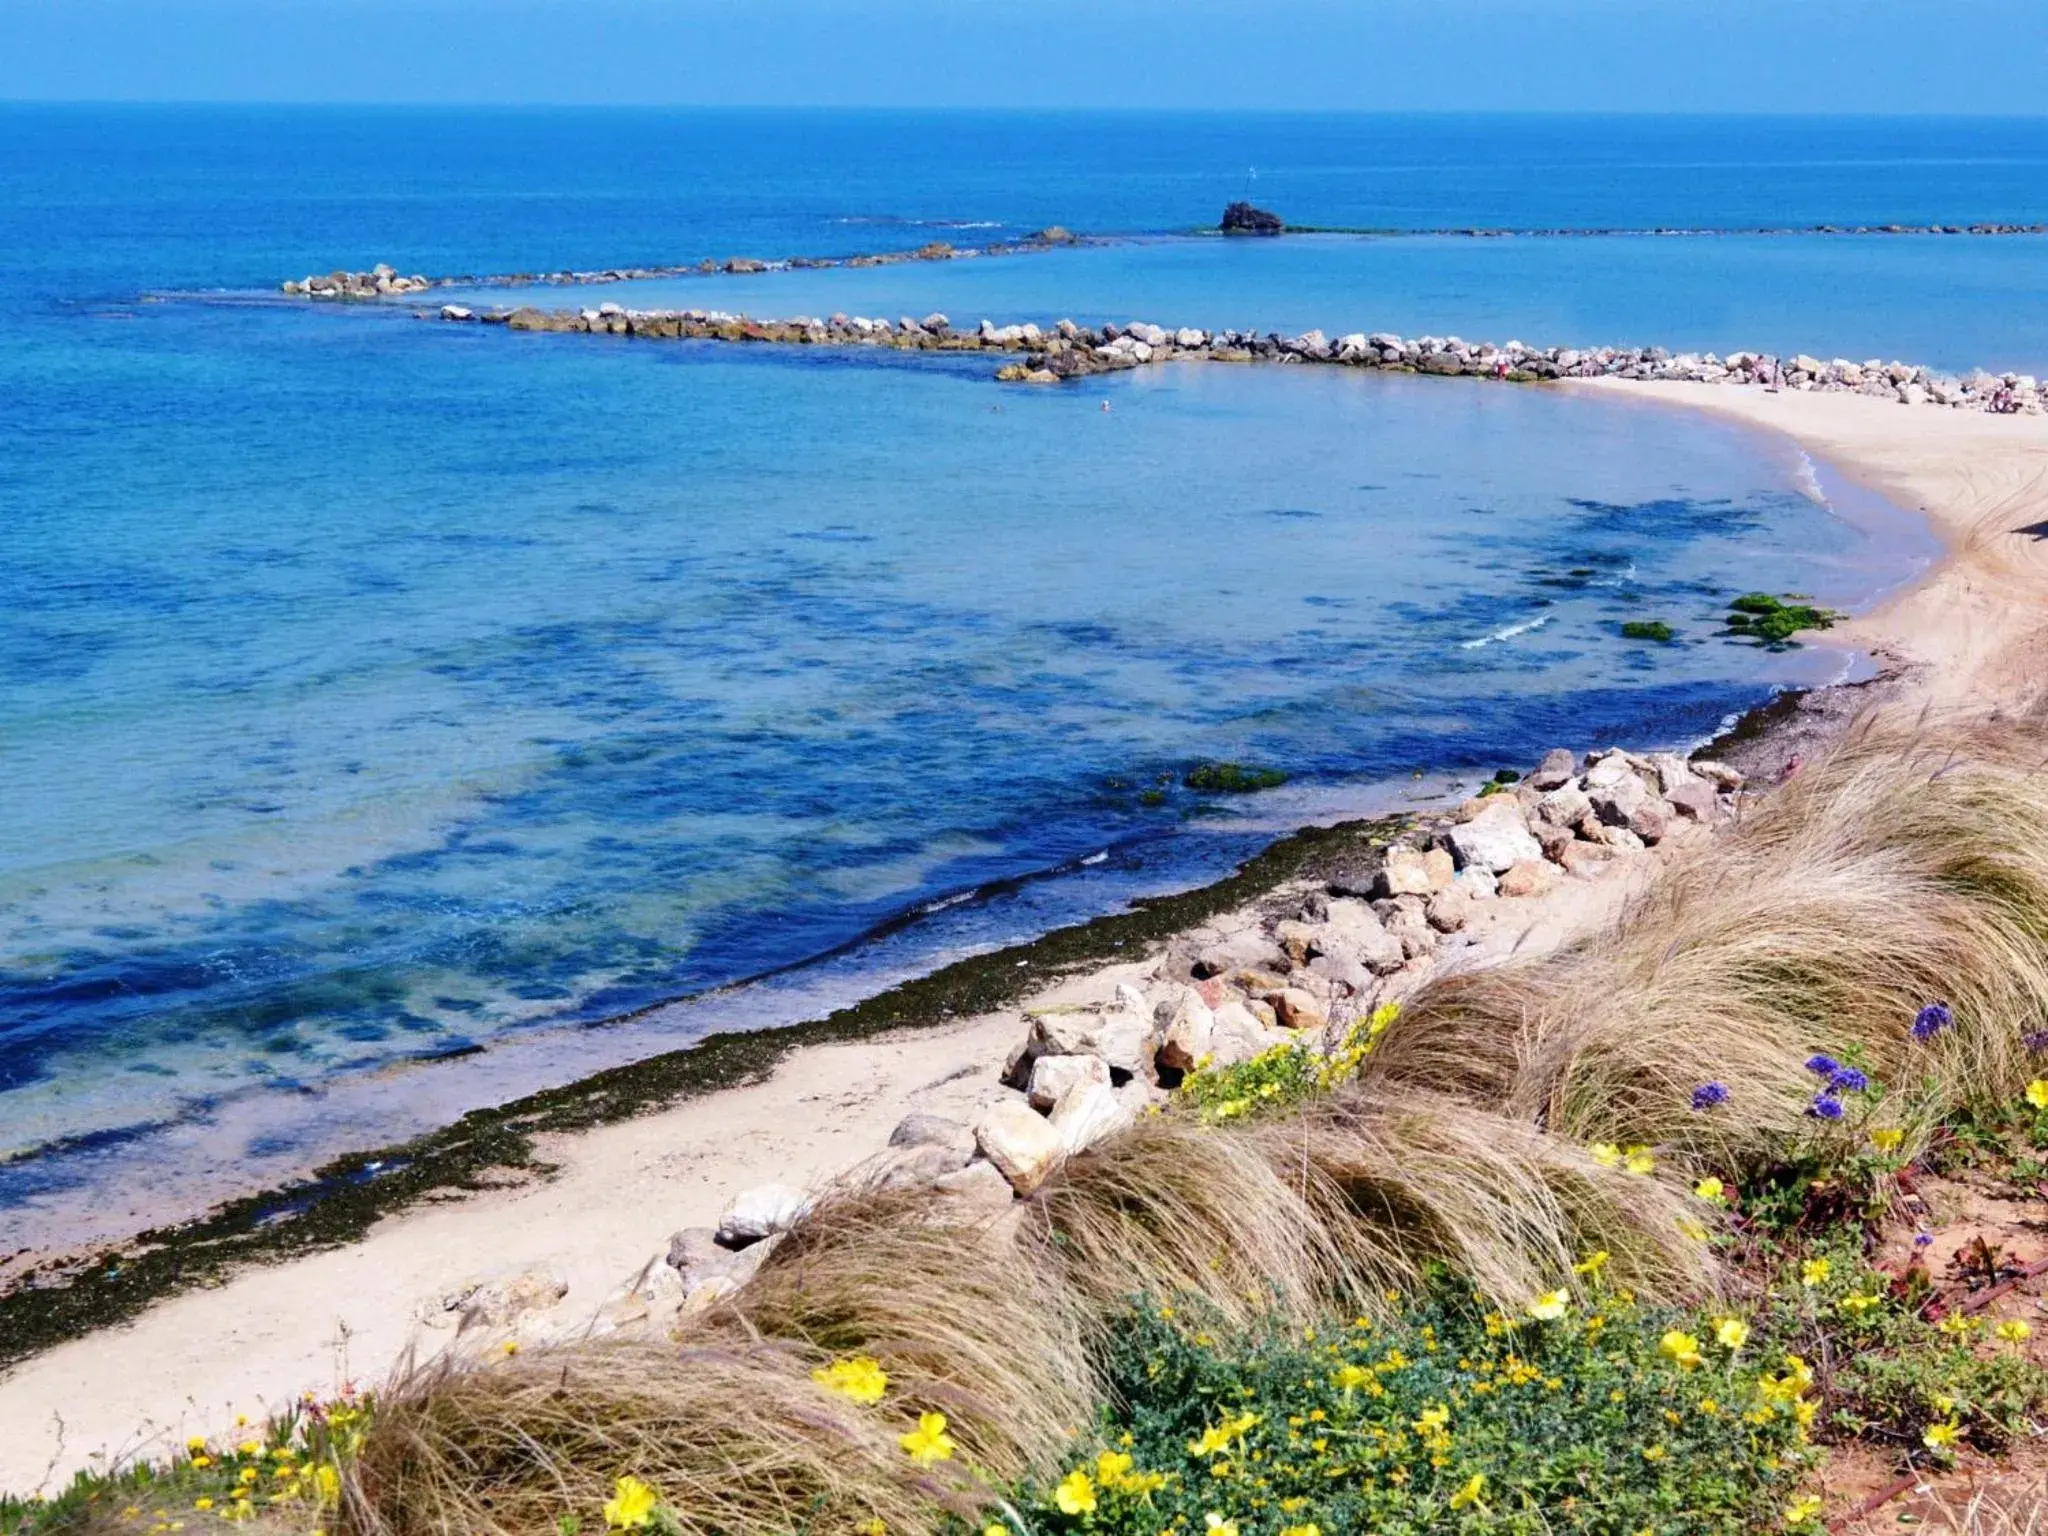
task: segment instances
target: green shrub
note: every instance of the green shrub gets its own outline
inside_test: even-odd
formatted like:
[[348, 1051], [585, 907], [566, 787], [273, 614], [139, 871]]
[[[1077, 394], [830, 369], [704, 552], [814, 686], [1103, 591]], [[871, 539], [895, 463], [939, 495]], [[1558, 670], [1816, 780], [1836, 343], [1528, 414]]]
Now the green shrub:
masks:
[[1794, 1485], [1806, 1464], [1804, 1366], [1716, 1341], [1716, 1319], [1642, 1307], [1625, 1292], [1607, 1292], [1581, 1310], [1561, 1290], [1529, 1304], [1548, 1319], [1510, 1319], [1448, 1294], [1402, 1308], [1396, 1322], [1219, 1338], [1169, 1306], [1143, 1311], [1119, 1337], [1108, 1364], [1117, 1408], [1062, 1476], [1022, 1491], [1034, 1531], [1099, 1533], [1103, 1536], [1279, 1536], [1435, 1533], [1733, 1533], [1816, 1525], [1803, 1505], [1788, 1522]]

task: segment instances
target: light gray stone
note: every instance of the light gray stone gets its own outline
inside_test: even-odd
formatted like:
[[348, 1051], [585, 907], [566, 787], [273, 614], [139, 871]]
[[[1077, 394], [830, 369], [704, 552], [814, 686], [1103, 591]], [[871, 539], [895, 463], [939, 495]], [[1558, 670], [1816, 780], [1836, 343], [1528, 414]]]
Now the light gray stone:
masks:
[[1487, 805], [1469, 820], [1451, 828], [1448, 834], [1459, 865], [1482, 867], [1498, 873], [1523, 860], [1542, 857], [1542, 849], [1528, 829], [1519, 806], [1510, 798], [1494, 797]]
[[1099, 1056], [1058, 1055], [1046, 1054], [1039, 1057], [1032, 1066], [1027, 1093], [1028, 1100], [1035, 1109], [1049, 1113], [1068, 1091], [1087, 1081], [1095, 1081], [1109, 1087], [1111, 1081], [1109, 1065]]
[[1047, 1123], [1057, 1133], [1066, 1154], [1076, 1153], [1128, 1126], [1132, 1120], [1132, 1112], [1106, 1083], [1088, 1081], [1077, 1084], [1060, 1100]]
[[1009, 1182], [992, 1162], [977, 1160], [934, 1181], [932, 1189], [936, 1204], [945, 1219], [965, 1221], [1000, 1215], [1010, 1209], [1016, 1197]]
[[1558, 789], [1571, 781], [1576, 771], [1576, 759], [1570, 749], [1556, 748], [1546, 753], [1535, 769], [1523, 782], [1540, 791], [1550, 791]]
[[940, 1146], [958, 1154], [962, 1165], [974, 1155], [975, 1138], [971, 1127], [950, 1118], [915, 1111], [899, 1122], [890, 1135], [889, 1146], [896, 1147]]
[[975, 1126], [977, 1141], [984, 1154], [1020, 1196], [1032, 1194], [1056, 1168], [1066, 1149], [1058, 1130], [1020, 1098], [1004, 1098], [989, 1104]]
[[739, 1247], [788, 1230], [798, 1222], [809, 1209], [810, 1199], [804, 1191], [780, 1183], [769, 1183], [744, 1191], [729, 1202], [719, 1218], [717, 1240], [726, 1246]]

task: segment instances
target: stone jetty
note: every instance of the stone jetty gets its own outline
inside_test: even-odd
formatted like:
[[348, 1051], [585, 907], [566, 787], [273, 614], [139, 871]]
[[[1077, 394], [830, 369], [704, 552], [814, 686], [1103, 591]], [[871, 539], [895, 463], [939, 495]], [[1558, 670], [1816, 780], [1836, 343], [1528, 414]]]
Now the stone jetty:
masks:
[[1057, 249], [1085, 244], [1082, 237], [1056, 224], [1015, 239], [963, 247], [938, 239], [913, 249], [835, 257], [798, 257], [768, 259], [740, 256], [675, 264], [599, 269], [575, 269], [478, 275], [400, 276], [385, 263], [364, 272], [337, 270], [324, 276], [311, 276], [282, 283], [279, 290], [287, 296], [316, 299], [371, 299], [451, 287], [590, 286], [642, 280], [819, 269], [878, 267], [910, 262], [934, 262]]
[[478, 310], [450, 303], [436, 313], [445, 322], [504, 326], [517, 331], [765, 344], [887, 348], [895, 350], [1009, 354], [995, 376], [1002, 381], [1046, 386], [1166, 362], [1315, 365], [1524, 383], [1605, 378], [1752, 385], [1807, 391], [1860, 393], [1901, 403], [2037, 415], [2048, 403], [2034, 375], [1975, 371], [1963, 375], [1897, 361], [1833, 359], [1759, 351], [1673, 353], [1658, 347], [1535, 347], [1514, 340], [1498, 345], [1452, 337], [1405, 338], [1388, 332], [1298, 333], [1172, 328], [1141, 322], [1090, 327], [1063, 319], [1050, 326], [988, 321], [957, 329], [945, 314], [891, 319], [843, 315], [763, 320], [720, 310], [636, 310], [610, 302], [594, 308], [546, 311], [532, 306]]

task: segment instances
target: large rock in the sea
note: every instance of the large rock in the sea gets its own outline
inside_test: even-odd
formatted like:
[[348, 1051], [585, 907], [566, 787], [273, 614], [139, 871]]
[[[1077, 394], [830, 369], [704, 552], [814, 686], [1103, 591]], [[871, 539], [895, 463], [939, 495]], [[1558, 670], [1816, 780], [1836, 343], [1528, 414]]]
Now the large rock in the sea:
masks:
[[1246, 201], [1235, 201], [1226, 207], [1219, 226], [1223, 232], [1274, 235], [1282, 233], [1285, 227], [1284, 222], [1277, 214], [1257, 207]]

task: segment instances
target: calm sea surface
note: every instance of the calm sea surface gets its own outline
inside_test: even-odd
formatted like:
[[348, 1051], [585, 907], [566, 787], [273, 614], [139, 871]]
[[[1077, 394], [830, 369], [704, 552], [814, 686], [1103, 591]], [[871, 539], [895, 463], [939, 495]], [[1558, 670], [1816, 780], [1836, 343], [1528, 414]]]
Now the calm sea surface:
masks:
[[[1686, 742], [1780, 684], [1832, 677], [1845, 659], [1818, 649], [1770, 656], [1711, 638], [1725, 597], [1756, 586], [1863, 604], [1925, 563], [1924, 533], [1783, 445], [1679, 414], [1533, 391], [1308, 370], [1159, 369], [1046, 393], [997, 389], [978, 359], [736, 351], [421, 325], [406, 310], [305, 308], [267, 298], [280, 278], [379, 261], [435, 274], [863, 251], [1017, 235], [1050, 223], [1133, 238], [1073, 253], [609, 288], [606, 298], [752, 309], [1116, 319], [1894, 355], [1946, 365], [2048, 366], [2048, 241], [2028, 239], [1316, 239], [1248, 244], [1185, 237], [1246, 189], [1300, 222], [1382, 227], [1756, 225], [2037, 219], [2048, 202], [2048, 124], [1264, 117], [5, 109], [0, 140], [0, 1159], [0, 1244], [104, 1231], [501, 1096], [732, 1025], [798, 1019], [941, 958], [1218, 873], [1281, 826], [1385, 799], [1387, 784], [1526, 761], [1549, 744]], [[1177, 776], [1210, 757], [1276, 763], [1293, 783], [1248, 805], [1190, 795]], [[775, 980], [620, 1026], [578, 1026], [774, 971]], [[1645, 648], [1618, 630], [1648, 616], [1674, 623], [1683, 643]]]

